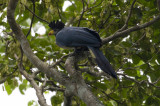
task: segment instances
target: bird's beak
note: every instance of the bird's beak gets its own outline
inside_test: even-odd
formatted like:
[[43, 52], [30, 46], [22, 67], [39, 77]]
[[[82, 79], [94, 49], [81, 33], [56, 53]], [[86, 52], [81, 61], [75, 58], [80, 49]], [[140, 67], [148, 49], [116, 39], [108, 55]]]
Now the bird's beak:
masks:
[[54, 30], [51, 30], [48, 34], [48, 36], [54, 35]]

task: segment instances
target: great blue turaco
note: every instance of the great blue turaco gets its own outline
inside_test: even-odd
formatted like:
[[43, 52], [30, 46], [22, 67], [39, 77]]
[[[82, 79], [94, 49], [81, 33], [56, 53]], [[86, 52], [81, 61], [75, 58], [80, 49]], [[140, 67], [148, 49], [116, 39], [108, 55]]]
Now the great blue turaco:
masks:
[[90, 52], [91, 53], [93, 58], [95, 58], [95, 60], [99, 67], [105, 72], [112, 76], [112, 77], [117, 79], [117, 76], [115, 72], [107, 59], [100, 50], [99, 48], [102, 46], [102, 42], [98, 33], [95, 31], [85, 27], [63, 27], [66, 25], [62, 22], [60, 21], [53, 21], [49, 23], [49, 27], [52, 29], [49, 33], [49, 35], [55, 35], [56, 39], [56, 44], [61, 47], [64, 48], [83, 48], [87, 48]]

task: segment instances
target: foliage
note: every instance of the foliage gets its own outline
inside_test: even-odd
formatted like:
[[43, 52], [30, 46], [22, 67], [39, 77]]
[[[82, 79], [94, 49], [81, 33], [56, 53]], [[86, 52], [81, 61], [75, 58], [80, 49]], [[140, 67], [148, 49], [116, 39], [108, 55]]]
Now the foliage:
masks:
[[[92, 91], [104, 104], [109, 106], [126, 105], [156, 105], [160, 104], [160, 83], [159, 79], [160, 73], [160, 29], [159, 31], [160, 21], [158, 21], [151, 26], [126, 34], [119, 38], [114, 39], [108, 43], [103, 45], [101, 49], [112, 65], [117, 72], [119, 79], [115, 80], [106, 76], [99, 76], [99, 77], [91, 75], [86, 72], [81, 72], [86, 83], [90, 86]], [[63, 11], [63, 6], [67, 0], [35, 0], [35, 7], [32, 0], [19, 0], [15, 15], [17, 21], [21, 27], [26, 36], [30, 28], [33, 15], [29, 10], [33, 11], [33, 8], [35, 8], [35, 14], [43, 19], [41, 19], [34, 16], [31, 31], [27, 38], [34, 53], [42, 60], [50, 65], [58, 60], [64, 55], [68, 54], [72, 51], [60, 48], [55, 43], [55, 37], [48, 37], [47, 35], [50, 30], [47, 23], [42, 20], [46, 20], [49, 21], [61, 19], [68, 26], [74, 26], [87, 27], [96, 30], [100, 35], [102, 39], [112, 35], [117, 31], [123, 27], [127, 19], [133, 0], [68, 0], [71, 4]], [[5, 89], [9, 96], [16, 87], [19, 87], [20, 93], [24, 94], [24, 90], [28, 88], [27, 80], [23, 78], [18, 68], [18, 64], [15, 55], [19, 58], [21, 57], [20, 45], [12, 33], [9, 25], [6, 20], [8, 0], [0, 0], [0, 48], [0, 80], [5, 79], [4, 84]], [[137, 0], [132, 9], [132, 13], [128, 23], [128, 28], [146, 23], [155, 18], [159, 13], [156, 0]], [[36, 70], [36, 67], [32, 65], [25, 55], [23, 57], [23, 66], [26, 72], [30, 74]], [[56, 95], [51, 98], [52, 105], [60, 105], [64, 101], [63, 92], [56, 91]], [[56, 68], [63, 73], [68, 74], [64, 69], [64, 62], [66, 58], [64, 58], [62, 62], [56, 65]], [[86, 105], [81, 100], [76, 97], [72, 99], [73, 105]], [[37, 84], [41, 85], [41, 80], [45, 78], [44, 73], [38, 73], [37, 78]], [[53, 80], [55, 79], [50, 79], [54, 85], [49, 83], [45, 86], [55, 86], [61, 88], [66, 88], [63, 86]], [[38, 29], [43, 26], [45, 27], [44, 34], [39, 34]], [[35, 102], [31, 101], [27, 104], [30, 106]], [[86, 67], [94, 68], [89, 63]], [[22, 83], [18, 83], [18, 78]], [[95, 69], [98, 73], [100, 71]]]
[[28, 102], [28, 106], [38, 106], [38, 104], [33, 100]]

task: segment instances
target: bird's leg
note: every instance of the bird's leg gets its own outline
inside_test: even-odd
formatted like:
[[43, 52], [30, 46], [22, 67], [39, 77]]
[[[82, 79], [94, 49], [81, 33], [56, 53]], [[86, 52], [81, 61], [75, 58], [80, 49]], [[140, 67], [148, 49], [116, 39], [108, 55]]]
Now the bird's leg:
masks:
[[81, 48], [82, 47], [77, 47], [76, 49], [75, 47], [73, 54], [75, 57], [76, 58], [75, 61], [74, 65], [76, 70], [78, 70], [79, 69], [78, 64], [78, 60], [80, 59], [78, 59], [80, 54], [82, 53]]
[[74, 65], [76, 70], [80, 69], [79, 68], [77, 64], [78, 64], [78, 60], [79, 62], [82, 58], [83, 57], [84, 59], [85, 55], [84, 57], [84, 51], [88, 51], [88, 48], [86, 47], [77, 47], [73, 50], [75, 51], [71, 54], [69, 55], [71, 56], [75, 56], [75, 60], [76, 60]]
[[81, 47], [77, 47], [73, 49], [75, 50], [74, 51], [71, 55], [70, 53], [70, 56], [74, 56], [75, 58], [75, 60], [74, 65], [76, 70], [80, 69], [79, 68], [77, 64], [78, 64], [79, 58], [82, 54], [83, 52], [83, 48]]

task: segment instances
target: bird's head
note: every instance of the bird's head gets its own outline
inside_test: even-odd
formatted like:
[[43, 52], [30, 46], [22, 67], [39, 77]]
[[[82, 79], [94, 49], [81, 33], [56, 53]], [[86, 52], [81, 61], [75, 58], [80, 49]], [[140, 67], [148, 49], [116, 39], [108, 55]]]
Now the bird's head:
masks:
[[49, 33], [48, 35], [56, 35], [60, 30], [64, 28], [65, 24], [64, 26], [64, 23], [57, 20], [58, 21], [53, 21], [49, 23], [49, 27], [52, 29]]

